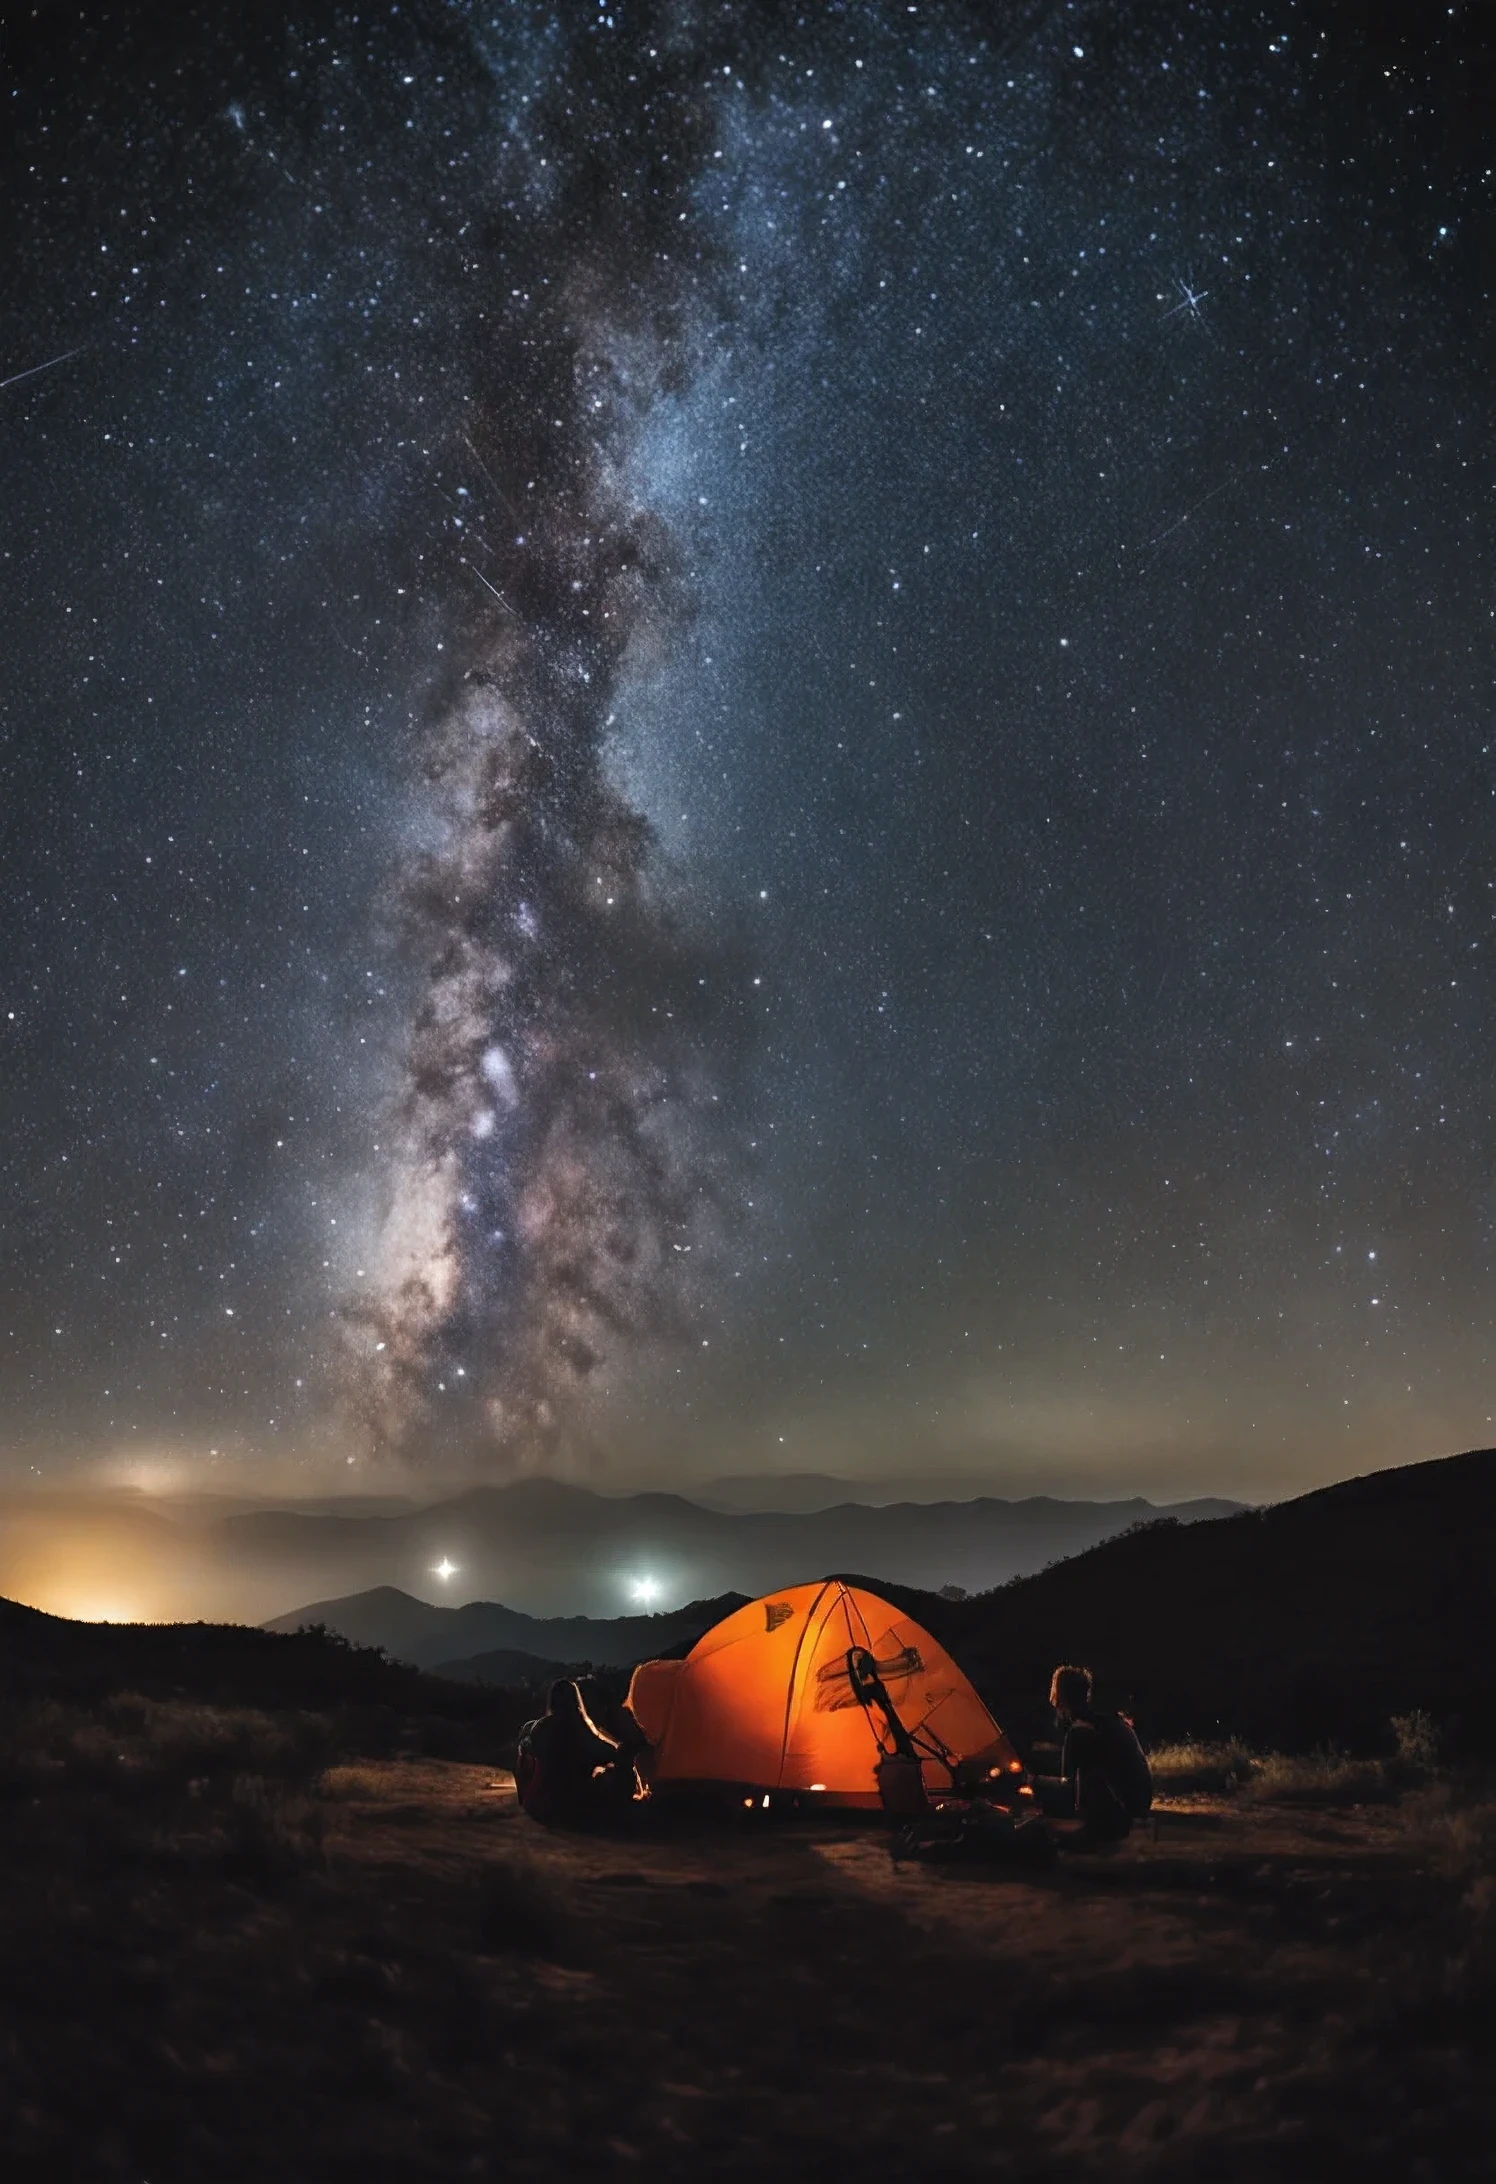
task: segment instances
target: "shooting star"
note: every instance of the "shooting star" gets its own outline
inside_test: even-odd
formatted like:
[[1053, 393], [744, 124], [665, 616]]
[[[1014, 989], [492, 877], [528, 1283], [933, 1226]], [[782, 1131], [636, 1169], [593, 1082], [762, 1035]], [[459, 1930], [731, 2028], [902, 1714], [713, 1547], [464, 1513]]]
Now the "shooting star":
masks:
[[1153, 559], [1135, 559], [1131, 565], [1141, 574], [1151, 568], [1158, 557], [1157, 551], [1189, 523], [1202, 509], [1255, 470], [1260, 475], [1266, 475], [1273, 467], [1273, 461], [1242, 465], [1219, 482], [1162, 530], [1132, 549], [1122, 545], [1120, 552], [1125, 556], [1130, 552], [1139, 557], [1153, 556]]
[[1187, 523], [1211, 501], [1235, 483], [1242, 474], [1239, 470], [1219, 483], [1188, 508], [1165, 529], [1146, 541], [1138, 551], [1145, 553], [1163, 544]]
[[516, 611], [505, 597], [472, 562], [463, 557], [463, 563], [493, 597], [511, 614], [515, 614]]
[[82, 345], [76, 348], [44, 362], [18, 372], [0, 381], [0, 391], [54, 368], [83, 353]]
[[463, 433], [461, 437], [499, 501], [506, 515], [513, 521], [520, 521], [511, 501], [500, 486], [496, 477], [469, 435]]

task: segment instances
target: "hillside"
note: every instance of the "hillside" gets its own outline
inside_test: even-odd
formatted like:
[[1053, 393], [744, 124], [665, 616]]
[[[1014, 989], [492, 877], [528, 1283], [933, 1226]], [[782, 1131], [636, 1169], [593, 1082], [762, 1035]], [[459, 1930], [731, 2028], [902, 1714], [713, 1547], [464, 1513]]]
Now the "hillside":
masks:
[[505, 1693], [475, 1689], [470, 1681], [441, 1679], [325, 1632], [272, 1633], [236, 1624], [117, 1625], [76, 1622], [0, 1599], [0, 1656], [4, 1663], [3, 1705], [7, 1709], [95, 1705], [123, 1692], [147, 1701], [215, 1708], [313, 1712], [372, 1750], [403, 1742], [434, 1751], [496, 1753], [526, 1711]]
[[1065, 1659], [1089, 1662], [1114, 1698], [1132, 1697], [1145, 1735], [1238, 1733], [1260, 1742], [1303, 1747], [1325, 1739], [1372, 1743], [1394, 1713], [1424, 1707], [1468, 1750], [1496, 1749], [1496, 1668], [1491, 1641], [1490, 1585], [1496, 1562], [1496, 1450], [1484, 1450], [1356, 1478], [1270, 1508], [1188, 1528], [1162, 1524], [1131, 1533], [981, 1598], [954, 1605], [928, 1600], [923, 1609], [1002, 1717], [1021, 1735], [1042, 1717], [1041, 1698], [1054, 1663]]
[[543, 1692], [546, 1685], [574, 1671], [579, 1664], [545, 1660], [523, 1652], [502, 1648], [489, 1652], [434, 1664], [431, 1673], [450, 1680], [493, 1687], [509, 1691]]

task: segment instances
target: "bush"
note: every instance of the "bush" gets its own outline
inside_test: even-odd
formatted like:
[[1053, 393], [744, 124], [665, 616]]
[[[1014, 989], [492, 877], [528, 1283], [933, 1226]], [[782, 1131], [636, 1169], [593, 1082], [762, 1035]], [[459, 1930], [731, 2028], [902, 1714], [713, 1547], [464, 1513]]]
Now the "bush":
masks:
[[1391, 1724], [1395, 1745], [1394, 1767], [1400, 1780], [1411, 1784], [1425, 1781], [1436, 1772], [1440, 1755], [1440, 1735], [1433, 1718], [1420, 1708], [1409, 1713], [1392, 1717]]

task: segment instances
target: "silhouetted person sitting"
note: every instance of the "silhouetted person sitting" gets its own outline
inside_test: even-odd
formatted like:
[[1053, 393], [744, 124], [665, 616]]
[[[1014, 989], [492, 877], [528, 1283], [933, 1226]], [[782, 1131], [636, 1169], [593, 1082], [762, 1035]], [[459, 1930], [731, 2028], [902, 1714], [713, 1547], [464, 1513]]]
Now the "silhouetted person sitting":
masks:
[[632, 1759], [591, 1720], [576, 1682], [564, 1678], [551, 1685], [546, 1713], [520, 1732], [515, 1780], [522, 1807], [535, 1819], [546, 1825], [580, 1827], [595, 1824], [615, 1815], [632, 1800], [636, 1786]]
[[1084, 1846], [1120, 1841], [1130, 1833], [1133, 1821], [1152, 1809], [1152, 1782], [1147, 1760], [1130, 1723], [1122, 1715], [1092, 1705], [1092, 1674], [1087, 1668], [1065, 1665], [1054, 1670], [1049, 1697], [1063, 1735], [1059, 1777], [1034, 1777], [1033, 1787], [1044, 1812], [1052, 1816], [1076, 1815], [1084, 1825], [1072, 1842]]
[[615, 1766], [620, 1778], [626, 1782], [632, 1799], [639, 1782], [648, 1782], [653, 1748], [626, 1701], [618, 1704], [614, 1710], [618, 1734]]

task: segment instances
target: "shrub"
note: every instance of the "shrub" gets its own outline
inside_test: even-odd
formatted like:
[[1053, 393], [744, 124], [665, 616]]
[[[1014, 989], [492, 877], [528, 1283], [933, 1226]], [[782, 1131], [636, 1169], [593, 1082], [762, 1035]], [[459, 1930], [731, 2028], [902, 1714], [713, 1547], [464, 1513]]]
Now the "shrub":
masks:
[[1440, 1735], [1433, 1718], [1420, 1708], [1405, 1715], [1393, 1716], [1390, 1723], [1395, 1743], [1395, 1768], [1402, 1780], [1413, 1784], [1425, 1780], [1436, 1771], [1440, 1754]]

